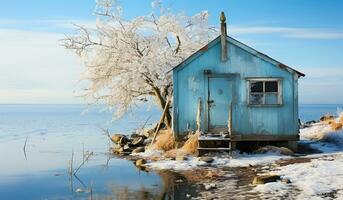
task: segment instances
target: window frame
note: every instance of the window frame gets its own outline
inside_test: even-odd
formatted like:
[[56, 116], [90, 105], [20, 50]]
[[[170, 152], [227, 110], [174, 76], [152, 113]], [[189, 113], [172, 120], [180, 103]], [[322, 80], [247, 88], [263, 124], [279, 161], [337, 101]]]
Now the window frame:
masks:
[[[246, 78], [247, 92], [247, 105], [250, 106], [282, 106], [283, 104], [283, 97], [282, 86], [283, 86], [282, 82], [282, 78]], [[274, 92], [265, 92], [265, 82], [269, 82], [270, 81], [276, 81], [278, 85], [277, 99], [277, 103], [275, 104], [267, 104], [265, 103], [266, 99], [266, 93], [276, 93]], [[250, 102], [251, 88], [251, 82], [263, 82], [263, 92], [261, 93], [256, 92], [255, 94], [263, 94], [263, 103], [261, 104], [253, 104]]]

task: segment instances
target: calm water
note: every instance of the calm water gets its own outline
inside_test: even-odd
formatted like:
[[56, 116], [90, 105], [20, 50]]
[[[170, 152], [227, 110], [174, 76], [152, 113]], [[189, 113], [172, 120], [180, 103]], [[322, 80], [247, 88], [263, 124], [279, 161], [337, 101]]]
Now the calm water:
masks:
[[[87, 199], [90, 195], [89, 189], [92, 188], [92, 197], [119, 199], [158, 199], [165, 195], [175, 174], [169, 174], [165, 172], [145, 172], [139, 170], [129, 161], [112, 157], [106, 154], [110, 145], [106, 136], [102, 133], [101, 128], [108, 128], [113, 133], [129, 133], [143, 124], [146, 119], [151, 115], [148, 125], [158, 120], [159, 116], [159, 110], [135, 109], [132, 115], [128, 115], [119, 121], [111, 122], [112, 115], [107, 112], [99, 112], [99, 108], [94, 108], [82, 115], [85, 107], [81, 105], [0, 105], [0, 199]], [[326, 113], [336, 114], [338, 106], [343, 109], [343, 105], [301, 105], [299, 114], [303, 122], [318, 118]], [[84, 151], [94, 152], [94, 156], [79, 170], [77, 178], [70, 179], [67, 173], [68, 163], [71, 158], [72, 152], [74, 152], [74, 167], [80, 165], [82, 161], [82, 155]], [[22, 149], [27, 137], [26, 158]], [[174, 187], [174, 197], [176, 196]]]

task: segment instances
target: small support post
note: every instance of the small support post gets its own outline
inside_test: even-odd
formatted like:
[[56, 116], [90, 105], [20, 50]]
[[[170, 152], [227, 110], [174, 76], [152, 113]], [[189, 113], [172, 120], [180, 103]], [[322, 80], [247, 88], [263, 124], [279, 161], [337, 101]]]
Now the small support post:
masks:
[[232, 101], [230, 101], [229, 108], [228, 124], [228, 133], [230, 138], [229, 145], [230, 153], [230, 157], [232, 157], [232, 146], [233, 148], [232, 141]]
[[228, 132], [231, 138], [232, 132], [232, 103], [231, 101], [229, 105], [229, 109], [228, 124]]
[[200, 131], [201, 127], [201, 98], [199, 98], [198, 103], [197, 113], [196, 118], [197, 127], [197, 131]]

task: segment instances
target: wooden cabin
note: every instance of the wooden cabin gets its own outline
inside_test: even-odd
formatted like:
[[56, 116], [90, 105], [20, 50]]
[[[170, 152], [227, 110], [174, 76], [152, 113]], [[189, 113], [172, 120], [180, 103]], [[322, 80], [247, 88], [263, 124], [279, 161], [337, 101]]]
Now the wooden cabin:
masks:
[[227, 35], [224, 12], [221, 16], [221, 35], [196, 52], [173, 69], [173, 130], [176, 137], [181, 138], [191, 131], [199, 129], [203, 132], [205, 136], [215, 135], [230, 139], [234, 149], [237, 142], [252, 141], [276, 141], [285, 142], [293, 148], [299, 137], [298, 110], [298, 79], [304, 74], [242, 43]]

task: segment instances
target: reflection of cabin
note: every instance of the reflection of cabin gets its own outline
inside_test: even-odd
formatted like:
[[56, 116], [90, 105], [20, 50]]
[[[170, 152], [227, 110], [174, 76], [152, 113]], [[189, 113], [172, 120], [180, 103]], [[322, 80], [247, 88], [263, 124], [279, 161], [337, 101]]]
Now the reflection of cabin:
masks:
[[204, 133], [221, 135], [228, 134], [225, 138], [230, 138], [233, 143], [244, 141], [280, 141], [293, 145], [298, 139], [298, 78], [306, 75], [281, 63], [226, 35], [226, 28], [225, 17], [222, 12], [221, 21], [221, 35], [192, 55], [173, 69], [174, 105], [173, 114], [173, 130], [175, 135], [180, 138], [190, 131], [197, 129], [197, 117], [200, 112], [200, 128]]

